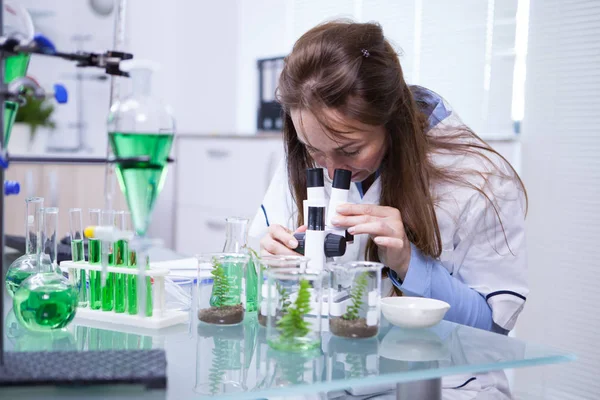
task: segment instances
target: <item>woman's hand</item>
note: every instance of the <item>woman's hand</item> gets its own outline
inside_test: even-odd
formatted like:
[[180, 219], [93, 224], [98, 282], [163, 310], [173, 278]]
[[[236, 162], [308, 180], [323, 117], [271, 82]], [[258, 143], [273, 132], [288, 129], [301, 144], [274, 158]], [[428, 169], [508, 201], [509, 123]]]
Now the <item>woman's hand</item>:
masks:
[[[261, 256], [276, 255], [293, 255], [298, 256], [300, 254], [292, 250], [298, 246], [298, 242], [294, 237], [292, 231], [278, 224], [273, 224], [269, 226], [268, 233], [260, 240], [260, 252]], [[302, 232], [306, 230], [306, 227], [302, 226], [295, 232]]]
[[379, 249], [379, 254], [383, 263], [396, 272], [401, 279], [405, 279], [411, 256], [411, 248], [405, 232], [401, 215], [398, 209], [391, 207], [366, 204], [344, 204], [337, 207], [336, 211], [338, 215], [331, 220], [335, 226], [348, 227], [348, 232], [354, 235], [359, 234], [369, 234]]

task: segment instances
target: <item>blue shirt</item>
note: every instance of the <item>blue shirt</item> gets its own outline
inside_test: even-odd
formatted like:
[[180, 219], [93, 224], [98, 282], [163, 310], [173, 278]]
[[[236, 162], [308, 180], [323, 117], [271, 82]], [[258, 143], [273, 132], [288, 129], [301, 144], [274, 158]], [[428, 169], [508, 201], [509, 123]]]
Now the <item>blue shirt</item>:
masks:
[[440, 263], [435, 260], [425, 256], [411, 243], [411, 257], [408, 270], [404, 280], [400, 280], [394, 272], [390, 270], [390, 278], [393, 284], [406, 295], [437, 299], [447, 302], [451, 306], [444, 319], [454, 322], [482, 329], [506, 333], [501, 327], [494, 326], [492, 318], [492, 311], [484, 296], [452, 276]]

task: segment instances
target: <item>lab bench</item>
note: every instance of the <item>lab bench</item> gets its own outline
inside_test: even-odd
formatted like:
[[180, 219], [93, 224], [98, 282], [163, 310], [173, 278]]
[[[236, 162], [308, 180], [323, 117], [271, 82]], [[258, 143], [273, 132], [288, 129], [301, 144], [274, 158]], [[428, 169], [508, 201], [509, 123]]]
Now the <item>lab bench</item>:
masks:
[[[394, 327], [383, 321], [378, 337], [367, 339], [340, 339], [327, 332], [322, 332], [322, 348], [314, 353], [283, 353], [271, 350], [266, 341], [265, 329], [257, 323], [255, 316], [249, 315], [241, 325], [226, 327], [208, 325], [198, 321], [193, 305], [188, 323], [158, 331], [131, 331], [113, 326], [91, 327], [76, 319], [59, 334], [36, 335], [16, 329], [7, 329], [4, 339], [8, 351], [41, 351], [140, 350], [161, 349], [165, 351], [167, 364], [167, 389], [147, 389], [139, 385], [54, 387], [0, 388], [0, 398], [37, 398], [42, 395], [46, 399], [69, 398], [157, 398], [177, 400], [204, 398], [252, 399], [294, 396], [337, 392], [343, 394], [345, 389], [352, 388], [354, 394], [392, 390], [398, 385], [398, 390], [408, 392], [411, 399], [435, 399], [440, 390], [442, 377], [462, 375], [463, 387], [477, 387], [479, 383], [473, 378], [477, 373], [566, 362], [575, 359], [571, 354], [505, 336], [444, 321], [429, 329], [411, 330]], [[8, 306], [2, 321], [9, 328], [15, 323], [12, 309]], [[422, 396], [424, 386], [430, 389]]]

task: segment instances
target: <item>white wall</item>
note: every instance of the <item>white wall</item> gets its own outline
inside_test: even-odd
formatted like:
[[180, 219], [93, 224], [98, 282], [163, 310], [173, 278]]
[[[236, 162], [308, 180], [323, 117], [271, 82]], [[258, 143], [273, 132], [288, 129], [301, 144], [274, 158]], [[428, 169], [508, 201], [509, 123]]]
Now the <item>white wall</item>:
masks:
[[[195, 1], [173, 1], [167, 8], [162, 0], [129, 0], [127, 27], [127, 49], [133, 53], [135, 58], [148, 58], [160, 63], [162, 67], [155, 80], [157, 89], [165, 100], [172, 106], [176, 120], [178, 134], [230, 133], [236, 131], [236, 100], [238, 72], [238, 1], [213, 2]], [[149, 236], [163, 239], [167, 247], [174, 247], [175, 223], [173, 209], [175, 202], [175, 180], [177, 163], [171, 166], [162, 192], [157, 201], [151, 225], [148, 232]], [[187, 185], [195, 185], [191, 180]]]
[[[37, 0], [20, 0], [19, 3], [28, 9], [32, 17], [36, 30], [50, 38], [60, 51], [76, 51], [79, 44], [73, 39], [77, 36], [86, 38], [81, 44], [83, 50], [94, 52], [104, 51], [112, 46], [113, 19], [100, 17], [92, 13], [87, 1], [63, 2], [48, 2]], [[77, 141], [77, 82], [74, 78], [78, 71], [85, 76], [95, 76], [103, 72], [97, 68], [77, 69], [74, 62], [42, 56], [32, 56], [28, 72], [46, 88], [51, 89], [54, 83], [63, 83], [69, 92], [69, 102], [64, 105], [56, 105], [56, 111], [53, 118], [58, 122], [56, 129], [50, 136], [51, 144], [61, 144], [68, 148], [74, 146]], [[87, 154], [98, 156], [104, 155], [106, 147], [106, 119], [109, 103], [109, 81], [96, 81], [84, 80], [81, 84], [85, 93], [81, 105], [83, 112], [83, 120], [86, 124], [85, 131]]]
[[246, 133], [255, 131], [258, 89], [256, 59], [289, 54], [293, 44], [303, 33], [323, 21], [348, 17], [360, 22], [375, 21], [380, 23], [386, 36], [398, 50], [407, 82], [422, 85], [436, 91], [450, 102], [466, 123], [483, 137], [512, 137], [513, 131], [511, 115], [515, 58], [515, 41], [517, 0], [494, 1], [468, 0], [449, 2], [442, 0], [339, 0], [331, 1], [309, 0], [266, 0], [253, 2], [240, 0], [237, 111], [237, 131]]
[[546, 399], [597, 399], [600, 391], [600, 352], [597, 341], [600, 324], [600, 293], [598, 289], [600, 258], [600, 162], [600, 129], [597, 122], [600, 99], [599, 65], [600, 61], [600, 2], [592, 0], [572, 2], [556, 0], [532, 0], [523, 133], [523, 173], [530, 200], [528, 223], [529, 278], [531, 291], [517, 328], [517, 334], [520, 338], [566, 350], [577, 355], [578, 361], [554, 367], [516, 370], [516, 389], [527, 399], [531, 393]]

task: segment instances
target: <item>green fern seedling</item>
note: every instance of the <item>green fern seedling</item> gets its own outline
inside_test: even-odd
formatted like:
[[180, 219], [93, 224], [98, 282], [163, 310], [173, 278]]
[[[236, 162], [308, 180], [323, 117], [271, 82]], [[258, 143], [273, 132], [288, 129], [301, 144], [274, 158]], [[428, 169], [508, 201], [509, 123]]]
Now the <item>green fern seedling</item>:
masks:
[[306, 336], [310, 331], [308, 324], [304, 319], [304, 316], [310, 312], [310, 283], [306, 280], [300, 280], [300, 287], [294, 304], [289, 304], [286, 308], [287, 311], [277, 323], [277, 326], [283, 339], [292, 341], [293, 339]]
[[352, 303], [348, 308], [346, 312], [342, 317], [343, 319], [348, 320], [355, 320], [359, 318], [360, 312], [363, 302], [363, 297], [367, 288], [368, 284], [368, 277], [367, 272], [362, 272], [357, 278], [351, 292], [350, 296]]
[[284, 288], [277, 282], [276, 283], [276, 288], [279, 294], [280, 304], [281, 302], [281, 308], [280, 312], [283, 314], [287, 313], [287, 310], [291, 303], [289, 300], [289, 295], [290, 295], [289, 291]]
[[211, 306], [219, 308], [224, 306], [227, 296], [229, 292], [229, 283], [227, 279], [225, 271], [221, 263], [215, 262], [211, 274], [213, 277], [213, 287], [211, 296], [210, 301]]

